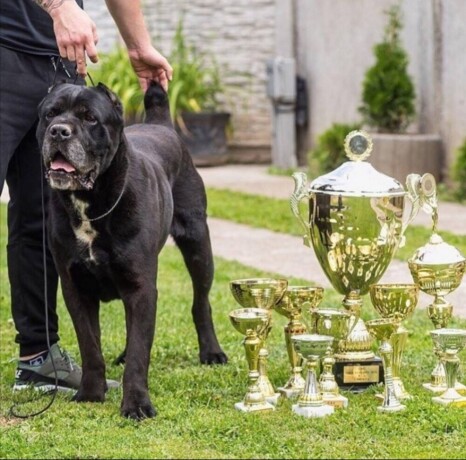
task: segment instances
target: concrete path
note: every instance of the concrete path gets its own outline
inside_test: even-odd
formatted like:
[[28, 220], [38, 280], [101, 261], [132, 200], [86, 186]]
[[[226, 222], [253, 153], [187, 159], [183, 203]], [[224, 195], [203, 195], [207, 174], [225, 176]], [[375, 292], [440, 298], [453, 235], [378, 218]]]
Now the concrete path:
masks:
[[[214, 254], [228, 260], [234, 260], [246, 265], [276, 273], [286, 277], [295, 277], [314, 282], [326, 287], [331, 287], [316, 258], [313, 249], [304, 246], [301, 238], [261, 229], [254, 229], [247, 226], [210, 217], [209, 223]], [[268, 175], [266, 166], [248, 165], [229, 165], [216, 167], [198, 169], [207, 187], [228, 189], [280, 198], [289, 198], [294, 188], [294, 183], [291, 177]], [[440, 228], [466, 236], [466, 206], [449, 203], [441, 203], [440, 208]], [[393, 260], [380, 282], [411, 282], [412, 278], [406, 262]], [[466, 318], [466, 277], [464, 277], [461, 286], [447, 297], [454, 306], [454, 314]], [[419, 306], [424, 307], [431, 303], [433, 298], [421, 292]], [[412, 223], [430, 226], [429, 220], [420, 216]], [[245, 272], [244, 277], [250, 276]]]

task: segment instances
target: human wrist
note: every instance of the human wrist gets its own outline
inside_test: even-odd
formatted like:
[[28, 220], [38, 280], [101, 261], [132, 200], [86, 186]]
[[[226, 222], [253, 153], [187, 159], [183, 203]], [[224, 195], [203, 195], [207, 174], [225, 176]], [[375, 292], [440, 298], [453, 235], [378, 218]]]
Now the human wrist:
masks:
[[76, 1], [73, 0], [32, 0], [45, 11], [54, 19], [62, 13], [64, 9], [66, 9], [70, 6]]

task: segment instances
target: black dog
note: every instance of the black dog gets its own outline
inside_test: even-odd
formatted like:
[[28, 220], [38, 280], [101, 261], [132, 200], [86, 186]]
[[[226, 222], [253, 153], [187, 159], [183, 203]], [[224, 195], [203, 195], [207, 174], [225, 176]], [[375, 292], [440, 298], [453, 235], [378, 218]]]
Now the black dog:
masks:
[[208, 227], [206, 220], [206, 198], [204, 186], [188, 152], [173, 129], [169, 113], [168, 97], [162, 88], [154, 82], [145, 95], [146, 122], [124, 128], [122, 106], [115, 94], [101, 84], [94, 88], [63, 84], [56, 86], [40, 105], [37, 135], [41, 148], [48, 181], [52, 189], [49, 210], [48, 235], [50, 247], [60, 276], [64, 298], [75, 327], [82, 359], [83, 375], [80, 387], [74, 398], [78, 401], [104, 401], [106, 388], [105, 365], [100, 345], [99, 302], [119, 298], [123, 300], [126, 317], [126, 364], [123, 377], [122, 415], [134, 419], [155, 416], [156, 412], [149, 398], [147, 381], [150, 352], [154, 336], [156, 312], [158, 255], [170, 233], [182, 253], [193, 283], [193, 300], [192, 313], [198, 336], [201, 363], [227, 363], [227, 358], [220, 347], [215, 334], [208, 297], [213, 277], [213, 261]]

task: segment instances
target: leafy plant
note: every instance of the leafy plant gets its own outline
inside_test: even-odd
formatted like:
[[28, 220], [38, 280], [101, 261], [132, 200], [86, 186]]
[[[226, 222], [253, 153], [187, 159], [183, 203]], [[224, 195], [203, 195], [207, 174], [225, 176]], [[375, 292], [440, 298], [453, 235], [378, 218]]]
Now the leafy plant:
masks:
[[113, 51], [101, 55], [99, 66], [95, 68], [91, 75], [94, 82], [102, 82], [118, 95], [123, 104], [125, 116], [127, 120], [134, 120], [142, 117], [144, 112], [143, 95], [138, 79], [131, 65], [126, 49], [119, 44]]
[[466, 200], [466, 138], [463, 144], [458, 150], [457, 155], [455, 162], [453, 166], [453, 178], [456, 182], [455, 193], [456, 198], [461, 201]]
[[357, 123], [351, 124], [334, 123], [331, 127], [322, 133], [318, 138], [316, 147], [309, 152], [308, 157], [309, 170], [312, 177], [331, 171], [342, 164], [346, 159], [344, 148], [344, 141], [348, 133], [354, 130], [360, 129], [361, 125]]
[[220, 75], [219, 68], [214, 58], [201, 51], [191, 44], [187, 43], [184, 33], [183, 22], [180, 20], [173, 41], [173, 47], [170, 55], [169, 60], [173, 68], [173, 79], [169, 86], [170, 107], [172, 119], [179, 121], [183, 112], [189, 112], [212, 111], [216, 109], [218, 105], [217, 97], [223, 90], [220, 80]]
[[367, 70], [363, 83], [363, 91], [362, 95], [363, 103], [359, 110], [363, 117], [363, 122], [369, 126], [377, 128], [377, 132], [403, 132], [415, 116], [415, 91], [413, 83], [407, 71], [409, 59], [401, 44], [399, 35], [402, 28], [402, 19], [399, 5], [395, 5], [385, 12], [388, 16], [388, 23], [386, 27], [383, 41], [374, 47], [376, 62], [374, 66]]

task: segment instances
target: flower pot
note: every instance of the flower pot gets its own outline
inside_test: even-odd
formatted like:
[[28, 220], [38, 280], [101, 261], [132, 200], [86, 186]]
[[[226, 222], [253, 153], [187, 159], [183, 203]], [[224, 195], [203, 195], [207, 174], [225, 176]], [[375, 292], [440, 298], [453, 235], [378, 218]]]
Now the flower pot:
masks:
[[182, 114], [182, 121], [176, 124], [176, 130], [186, 145], [191, 155], [196, 166], [211, 166], [225, 163], [228, 159], [226, 129], [230, 119], [230, 113], [220, 112], [186, 112]]
[[442, 180], [442, 144], [440, 136], [435, 134], [400, 134], [370, 133], [374, 144], [373, 151], [371, 158], [371, 164], [381, 172], [395, 178], [404, 183], [408, 174], [413, 173], [423, 174], [428, 172], [434, 175], [437, 181]]

